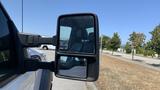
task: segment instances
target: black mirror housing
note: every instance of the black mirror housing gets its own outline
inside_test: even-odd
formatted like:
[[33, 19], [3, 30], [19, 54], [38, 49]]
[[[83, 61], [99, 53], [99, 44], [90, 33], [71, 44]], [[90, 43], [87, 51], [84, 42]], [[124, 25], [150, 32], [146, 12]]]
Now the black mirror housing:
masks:
[[56, 44], [55, 61], [55, 74], [57, 77], [69, 79], [78, 80], [91, 81], [95, 81], [98, 79], [99, 73], [99, 34], [98, 19], [96, 15], [95, 14], [87, 13], [83, 13], [81, 14], [75, 14], [63, 15], [58, 18], [57, 29], [57, 40]]

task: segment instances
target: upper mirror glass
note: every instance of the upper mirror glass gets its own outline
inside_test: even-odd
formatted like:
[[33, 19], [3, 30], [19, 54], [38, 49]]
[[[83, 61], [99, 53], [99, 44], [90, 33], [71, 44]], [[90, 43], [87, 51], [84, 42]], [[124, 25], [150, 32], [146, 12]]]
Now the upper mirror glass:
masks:
[[95, 41], [96, 43], [95, 38], [94, 21], [94, 17], [89, 15], [88, 16], [84, 15], [86, 16], [80, 15], [82, 16], [75, 16], [65, 17], [61, 17], [59, 23], [59, 48], [58, 46], [59, 51], [63, 51], [75, 53], [95, 53]]

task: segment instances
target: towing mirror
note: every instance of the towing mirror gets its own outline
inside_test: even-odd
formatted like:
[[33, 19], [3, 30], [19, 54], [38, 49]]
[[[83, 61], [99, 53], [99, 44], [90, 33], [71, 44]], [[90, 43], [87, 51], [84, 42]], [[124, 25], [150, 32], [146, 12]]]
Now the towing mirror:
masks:
[[57, 33], [57, 42], [55, 56], [56, 67], [55, 74], [57, 77], [69, 79], [82, 80], [89, 81], [93, 81], [97, 80], [99, 73], [99, 38], [98, 21], [97, 16], [93, 14], [73, 14], [71, 15], [63, 15], [58, 18]]

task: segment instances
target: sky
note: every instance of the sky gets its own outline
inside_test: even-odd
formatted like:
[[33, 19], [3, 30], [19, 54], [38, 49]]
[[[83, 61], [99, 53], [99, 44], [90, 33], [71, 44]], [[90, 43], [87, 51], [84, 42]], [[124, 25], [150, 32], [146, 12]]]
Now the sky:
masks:
[[[24, 0], [24, 18], [23, 16], [24, 22], [24, 32], [38, 34], [43, 35], [52, 36], [56, 34], [57, 19], [59, 15], [73, 13], [79, 13], [88, 12], [97, 14], [97, 15], [99, 19], [99, 26], [100, 34], [106, 35], [112, 37], [112, 36], [114, 32], [118, 32], [120, 36], [123, 45], [124, 44], [128, 41], [129, 36], [133, 31], [138, 32], [143, 32], [146, 36], [148, 41], [151, 37], [150, 33], [156, 26], [160, 24], [160, 0]], [[22, 13], [21, 11], [22, 7], [21, 0], [1, 0], [2, 3], [8, 12], [10, 16], [15, 23], [19, 31], [21, 32], [22, 28], [21, 29], [22, 19]]]

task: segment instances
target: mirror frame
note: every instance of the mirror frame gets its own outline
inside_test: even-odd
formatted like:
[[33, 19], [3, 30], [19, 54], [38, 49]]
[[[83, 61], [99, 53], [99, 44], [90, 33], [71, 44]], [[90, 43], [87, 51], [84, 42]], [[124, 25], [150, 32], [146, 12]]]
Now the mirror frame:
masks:
[[[96, 81], [98, 79], [99, 73], [99, 26], [98, 19], [97, 15], [90, 13], [81, 13], [77, 14], [68, 14], [59, 16], [57, 23], [57, 39], [56, 43], [55, 58], [55, 76], [61, 78], [76, 80], [85, 81]], [[93, 16], [94, 20], [94, 30], [96, 43], [95, 44], [95, 53], [64, 53], [63, 51], [59, 51], [58, 49], [59, 45], [60, 33], [60, 19], [64, 17], [73, 17], [75, 16]], [[72, 56], [79, 57], [90, 58], [89, 62], [87, 59], [87, 78], [83, 79], [85, 78], [79, 78], [68, 76], [59, 75], [58, 72], [58, 60], [60, 57], [61, 56]], [[91, 60], [92, 59], [94, 60]]]

